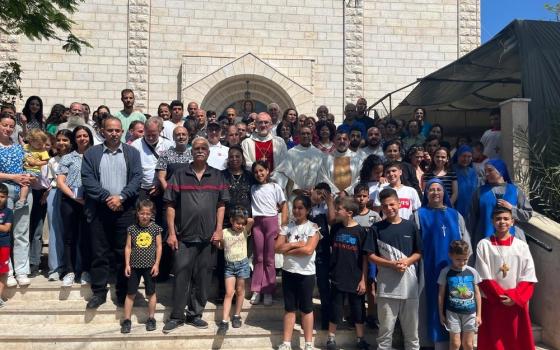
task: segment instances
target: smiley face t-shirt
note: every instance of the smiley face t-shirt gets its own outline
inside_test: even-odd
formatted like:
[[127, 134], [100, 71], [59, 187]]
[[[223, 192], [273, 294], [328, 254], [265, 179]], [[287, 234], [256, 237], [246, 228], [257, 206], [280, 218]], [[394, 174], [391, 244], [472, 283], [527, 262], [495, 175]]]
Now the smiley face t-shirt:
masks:
[[131, 251], [130, 264], [132, 268], [151, 268], [155, 264], [156, 258], [156, 237], [162, 233], [162, 228], [152, 222], [148, 226], [144, 227], [137, 224], [128, 227], [127, 231], [131, 238]]

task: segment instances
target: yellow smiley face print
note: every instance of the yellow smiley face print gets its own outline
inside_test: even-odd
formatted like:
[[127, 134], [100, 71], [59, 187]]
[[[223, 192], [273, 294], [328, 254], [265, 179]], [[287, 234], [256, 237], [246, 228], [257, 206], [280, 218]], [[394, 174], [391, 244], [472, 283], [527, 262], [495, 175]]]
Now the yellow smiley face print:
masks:
[[140, 232], [137, 237], [136, 240], [136, 245], [141, 248], [145, 248], [149, 247], [152, 243], [152, 236], [147, 232]]

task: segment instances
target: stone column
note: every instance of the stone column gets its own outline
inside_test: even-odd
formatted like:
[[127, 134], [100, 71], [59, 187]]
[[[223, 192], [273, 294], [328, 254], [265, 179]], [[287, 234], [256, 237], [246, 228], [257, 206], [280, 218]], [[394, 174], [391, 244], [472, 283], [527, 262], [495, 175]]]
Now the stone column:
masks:
[[344, 15], [344, 97], [345, 103], [355, 103], [358, 98], [363, 96], [363, 83], [364, 67], [363, 58], [364, 54], [363, 41], [364, 35], [363, 20], [364, 12], [362, 0], [344, 0]]
[[458, 57], [461, 57], [481, 45], [480, 7], [480, 0], [458, 0], [459, 7], [458, 10]]
[[149, 90], [149, 54], [150, 32], [150, 24], [151, 0], [129, 0], [128, 15], [128, 56], [127, 83], [128, 87], [134, 90], [136, 99], [135, 107], [139, 110], [146, 111], [148, 106]]
[[528, 189], [529, 183], [529, 151], [527, 147], [529, 139], [528, 132], [528, 106], [531, 99], [521, 98], [513, 98], [500, 103], [501, 119], [501, 151], [502, 159], [506, 162], [510, 175], [515, 182], [521, 186], [525, 194], [529, 193]]

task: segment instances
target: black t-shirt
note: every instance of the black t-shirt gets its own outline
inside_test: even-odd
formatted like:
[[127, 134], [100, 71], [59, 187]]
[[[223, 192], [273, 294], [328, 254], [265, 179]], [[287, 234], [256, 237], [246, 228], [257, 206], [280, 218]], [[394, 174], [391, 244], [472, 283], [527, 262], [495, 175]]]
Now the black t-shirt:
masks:
[[403, 219], [399, 224], [392, 224], [385, 220], [375, 223], [372, 227], [374, 231], [373, 233], [375, 254], [379, 256], [385, 256], [380, 251], [380, 246], [378, 240], [391, 247], [399, 251], [403, 254], [408, 257], [417, 252], [421, 252], [422, 248], [422, 242], [417, 228], [413, 221]]
[[143, 227], [137, 224], [128, 227], [127, 232], [131, 237], [131, 249], [130, 266], [133, 268], [150, 268], [154, 266], [156, 259], [156, 237], [162, 233], [162, 228], [153, 222], [148, 225], [149, 226]]
[[373, 243], [371, 239], [371, 234], [367, 233], [369, 229], [357, 225], [352, 227], [348, 227], [340, 226], [333, 236], [330, 273], [332, 282], [338, 290], [345, 292], [350, 292], [355, 293], [362, 275], [362, 267], [364, 256], [373, 251]]
[[[4, 224], [11, 223], [13, 224], [13, 211], [10, 209], [6, 207], [2, 208], [4, 209], [0, 209], [0, 224]], [[4, 232], [0, 231], [0, 247], [10, 247], [10, 232]]]

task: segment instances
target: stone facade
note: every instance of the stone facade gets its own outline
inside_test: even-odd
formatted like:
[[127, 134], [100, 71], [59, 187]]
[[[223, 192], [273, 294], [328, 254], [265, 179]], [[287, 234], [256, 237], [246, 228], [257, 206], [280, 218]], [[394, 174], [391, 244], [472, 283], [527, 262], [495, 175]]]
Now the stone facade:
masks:
[[[75, 100], [89, 103], [93, 108], [106, 103], [113, 111], [121, 108], [120, 91], [128, 86], [136, 91], [138, 109], [154, 114], [160, 102], [178, 98], [199, 101], [203, 107], [221, 108], [235, 99], [242, 98], [248, 79], [252, 97], [259, 95], [259, 102], [266, 104], [279, 97], [283, 108], [293, 105], [302, 113], [313, 114], [318, 105], [326, 104], [340, 120], [344, 104], [364, 95], [371, 102], [447, 64], [478, 45], [480, 41], [479, 0], [343, 0], [191, 0], [91, 0], [84, 3], [74, 17], [76, 22], [75, 33], [90, 42], [94, 47], [84, 49], [82, 56], [64, 53], [59, 42], [31, 42], [24, 38], [11, 44], [23, 69], [23, 96], [36, 95], [43, 97], [47, 110], [55, 103], [69, 103]], [[409, 89], [395, 95], [392, 101], [393, 108], [406, 94]]]

